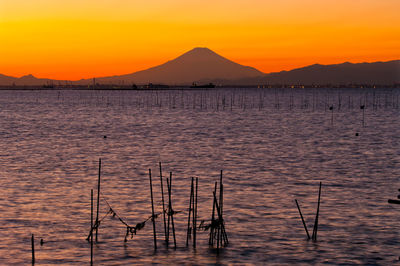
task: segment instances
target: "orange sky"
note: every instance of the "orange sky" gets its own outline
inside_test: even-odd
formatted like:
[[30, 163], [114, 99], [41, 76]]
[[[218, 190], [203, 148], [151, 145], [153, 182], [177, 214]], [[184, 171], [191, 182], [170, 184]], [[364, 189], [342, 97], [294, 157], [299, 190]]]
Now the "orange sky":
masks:
[[38, 77], [45, 77], [59, 79], [76, 79], [130, 73], [160, 64], [172, 59], [195, 47], [207, 47], [225, 57], [241, 64], [253, 66], [264, 72], [287, 70], [315, 63], [328, 64], [345, 62], [360, 62], [385, 61], [400, 58], [400, 0], [325, 0], [321, 1], [307, 0], [282, 0], [278, 1], [260, 0], [103, 0], [0, 0], [0, 73], [13, 76], [20, 76], [30, 73]]

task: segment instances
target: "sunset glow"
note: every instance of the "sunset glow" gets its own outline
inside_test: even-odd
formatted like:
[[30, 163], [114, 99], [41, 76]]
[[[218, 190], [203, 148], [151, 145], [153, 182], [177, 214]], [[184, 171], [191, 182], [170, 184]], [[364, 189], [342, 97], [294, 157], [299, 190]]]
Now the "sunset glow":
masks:
[[360, 1], [328, 0], [324, 1], [298, 0], [269, 1], [261, 0], [212, 1], [154, 0], [142, 1], [134, 0], [87, 0], [83, 1], [73, 0], [2, 0], [0, 4], [0, 73], [13, 76], [32, 74], [38, 77], [45, 77], [59, 79], [75, 79], [131, 73], [166, 62], [195, 47], [207, 47], [221, 55], [240, 64], [252, 66], [266, 73], [274, 71], [287, 70], [316, 63], [325, 64], [339, 63], [347, 61], [358, 62], [386, 61], [400, 58], [400, 0], [366, 0]]

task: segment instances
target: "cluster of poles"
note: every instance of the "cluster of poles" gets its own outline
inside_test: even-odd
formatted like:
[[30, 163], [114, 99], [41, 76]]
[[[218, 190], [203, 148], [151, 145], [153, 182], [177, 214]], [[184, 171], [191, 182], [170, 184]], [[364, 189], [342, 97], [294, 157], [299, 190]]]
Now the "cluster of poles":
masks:
[[[136, 224], [135, 226], [131, 226], [125, 221], [121, 217], [111, 206], [103, 196], [103, 198], [110, 209], [101, 219], [99, 215], [99, 210], [101, 190], [101, 159], [99, 159], [99, 166], [97, 190], [97, 201], [96, 216], [94, 219], [94, 207], [93, 188], [91, 191], [91, 225], [87, 240], [91, 245], [91, 266], [93, 263], [93, 243], [98, 241], [98, 232], [100, 224], [108, 215], [118, 218], [120, 222], [124, 224], [127, 230], [124, 241], [126, 242], [129, 235], [133, 238], [133, 235], [143, 228], [147, 222], [152, 221], [154, 245], [154, 249], [157, 249], [156, 219], [162, 214], [164, 231], [165, 243], [168, 248], [170, 241], [170, 237], [172, 234], [174, 249], [177, 245], [175, 230], [174, 215], [181, 212], [173, 210], [172, 197], [172, 172], [169, 173], [169, 177], [165, 177], [167, 188], [167, 199], [165, 198], [162, 168], [161, 162], [159, 163], [162, 206], [164, 210], [160, 213], [156, 213], [154, 206], [153, 184], [151, 168], [149, 171], [149, 179], [151, 206], [152, 214], [144, 221]], [[223, 182], [222, 184], [223, 171], [221, 170], [220, 174], [219, 195], [217, 192], [218, 182], [215, 182], [215, 187], [213, 193], [213, 204], [212, 208], [211, 219], [207, 222], [202, 220], [198, 226], [198, 178], [191, 177], [191, 188], [190, 192], [187, 224], [186, 237], [186, 248], [192, 243], [194, 250], [196, 247], [196, 235], [199, 230], [205, 231], [209, 231], [209, 243], [210, 247], [215, 247], [218, 252], [220, 248], [225, 247], [229, 243], [227, 234], [225, 228], [225, 222], [223, 216]]]
[[[169, 173], [169, 177], [166, 178], [167, 190], [167, 200], [165, 199], [164, 194], [163, 178], [161, 162], [159, 163], [162, 205], [163, 209], [163, 213], [155, 213], [154, 204], [152, 174], [151, 169], [149, 169], [149, 178], [151, 205], [152, 214], [145, 220], [136, 224], [135, 226], [131, 226], [115, 211], [104, 197], [102, 197], [110, 210], [101, 218], [99, 216], [101, 177], [101, 159], [99, 159], [99, 165], [97, 191], [97, 196], [96, 217], [94, 217], [94, 200], [93, 189], [91, 189], [91, 226], [87, 239], [90, 243], [91, 257], [90, 262], [92, 266], [94, 257], [93, 248], [94, 242], [98, 242], [98, 230], [101, 223], [106, 217], [110, 215], [119, 219], [120, 222], [125, 225], [127, 230], [124, 240], [126, 242], [130, 234], [132, 238], [139, 230], [143, 229], [146, 223], [150, 221], [152, 222], [154, 244], [154, 249], [157, 249], [156, 219], [162, 214], [163, 219], [165, 243], [168, 248], [171, 234], [172, 233], [174, 248], [177, 248], [174, 219], [174, 215], [181, 212], [173, 210], [172, 197], [172, 172]], [[186, 234], [186, 248], [191, 244], [196, 250], [196, 241], [197, 231], [209, 231], [209, 238], [208, 243], [210, 247], [215, 248], [218, 253], [220, 248], [227, 246], [229, 242], [225, 227], [225, 222], [223, 216], [223, 197], [224, 193], [223, 176], [222, 169], [220, 173], [219, 188], [216, 180], [213, 193], [213, 198], [211, 218], [207, 223], [204, 219], [197, 226], [198, 218], [198, 178], [191, 177], [191, 187], [190, 192], [188, 214]], [[322, 182], [319, 185], [318, 202], [312, 236], [311, 238], [300, 207], [297, 198], [295, 202], [308, 239], [317, 240], [318, 225]], [[31, 238], [32, 252], [32, 264], [35, 264], [34, 234]], [[399, 200], [389, 200], [389, 203], [393, 203], [400, 204]], [[40, 243], [43, 244], [43, 238]]]
[[310, 235], [302, 213], [301, 210], [300, 206], [297, 200], [296, 198], [295, 201], [295, 202], [305, 230], [307, 237], [308, 240], [313, 239], [311, 240], [316, 241], [317, 239], [318, 226], [319, 216], [320, 203], [321, 193], [322, 182], [320, 182], [319, 186], [318, 201], [316, 214], [313, 229], [312, 235], [310, 238]]

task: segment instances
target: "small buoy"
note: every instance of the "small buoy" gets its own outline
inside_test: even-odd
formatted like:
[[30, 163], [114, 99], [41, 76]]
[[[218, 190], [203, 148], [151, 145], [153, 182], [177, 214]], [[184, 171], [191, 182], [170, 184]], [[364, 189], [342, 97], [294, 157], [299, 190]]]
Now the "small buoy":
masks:
[[105, 139], [108, 137], [105, 135], [102, 137]]
[[42, 238], [40, 241], [40, 245], [42, 246], [44, 244], [44, 240]]
[[359, 136], [359, 135], [358, 131], [356, 134], [355, 132], [355, 136]]

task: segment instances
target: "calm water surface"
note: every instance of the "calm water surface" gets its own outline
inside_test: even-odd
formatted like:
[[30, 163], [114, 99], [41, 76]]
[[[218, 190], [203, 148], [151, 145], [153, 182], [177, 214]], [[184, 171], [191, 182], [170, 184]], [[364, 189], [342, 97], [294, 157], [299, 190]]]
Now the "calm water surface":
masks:
[[[119, 220], [107, 216], [101, 224], [98, 243], [94, 247], [95, 263], [101, 265], [156, 264], [375, 264], [395, 264], [400, 254], [400, 206], [387, 204], [387, 199], [396, 198], [400, 187], [400, 125], [399, 90], [310, 89], [306, 90], [286, 89], [228, 89], [211, 91], [0, 91], [0, 265], [30, 264], [30, 239], [32, 232], [36, 238], [36, 261], [38, 265], [66, 264], [71, 265], [84, 265], [90, 262], [90, 244], [85, 240], [90, 228], [90, 189], [97, 189], [98, 158], [102, 158], [102, 195], [128, 224], [135, 225], [151, 215], [148, 169], [152, 169], [156, 211], [162, 211], [158, 162], [162, 162], [165, 175], [173, 171], [173, 198], [175, 210], [182, 211], [175, 216], [178, 249], [166, 248], [163, 244], [162, 220], [157, 218], [158, 250], [153, 249], [152, 227], [150, 223], [124, 244], [126, 228]], [[191, 176], [199, 177], [199, 220], [210, 220], [213, 187], [221, 169], [224, 173], [224, 213], [230, 245], [218, 253], [208, 247], [208, 232], [198, 232], [197, 250], [184, 247]], [[318, 242], [307, 241], [294, 199], [299, 200], [309, 231], [313, 228], [320, 180], [322, 189], [318, 236]], [[101, 217], [109, 211], [105, 201], [101, 199]], [[365, 105], [364, 126], [361, 105]], [[38, 245], [42, 237], [44, 246]]]

